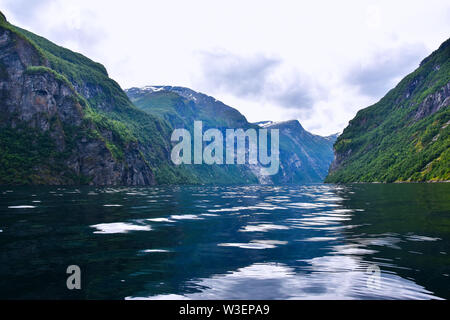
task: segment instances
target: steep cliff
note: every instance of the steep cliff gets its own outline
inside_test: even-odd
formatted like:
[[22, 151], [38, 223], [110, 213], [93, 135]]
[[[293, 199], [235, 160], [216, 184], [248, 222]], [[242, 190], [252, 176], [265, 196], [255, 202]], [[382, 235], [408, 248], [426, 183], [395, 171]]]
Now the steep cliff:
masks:
[[450, 39], [442, 44], [439, 49], [423, 60], [418, 69], [404, 78], [401, 82], [376, 104], [360, 111], [338, 139], [334, 147], [336, 156], [326, 182], [389, 182], [420, 181], [450, 181]]
[[0, 184], [83, 184], [106, 185], [152, 185], [161, 180], [175, 181], [181, 176], [167, 160], [170, 150], [169, 137], [170, 131], [166, 123], [135, 108], [116, 82], [110, 79], [104, 67], [79, 54], [58, 46], [45, 39], [10, 24], [2, 15], [0, 21]]

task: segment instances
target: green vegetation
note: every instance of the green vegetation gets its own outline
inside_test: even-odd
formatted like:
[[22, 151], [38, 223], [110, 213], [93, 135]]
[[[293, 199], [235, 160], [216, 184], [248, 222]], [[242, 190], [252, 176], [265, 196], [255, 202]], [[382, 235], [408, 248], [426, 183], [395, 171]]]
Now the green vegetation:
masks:
[[335, 147], [337, 158], [340, 162], [337, 169], [330, 172], [326, 182], [393, 182], [416, 181], [443, 181], [450, 180], [450, 115], [449, 104], [443, 105], [439, 111], [433, 113], [429, 108], [431, 95], [435, 94], [450, 82], [450, 39], [442, 44], [440, 48], [422, 62], [419, 68], [405, 78], [392, 90], [376, 104], [360, 111], [336, 142]]
[[[239, 115], [233, 118], [227, 117], [218, 117], [213, 111], [217, 106], [212, 105], [208, 100], [206, 104], [198, 105], [192, 101], [181, 96], [174, 92], [163, 90], [163, 91], [134, 94], [129, 94], [132, 102], [139, 108], [149, 114], [159, 118], [168, 122], [172, 128], [186, 128], [192, 132], [194, 120], [203, 120], [204, 129], [209, 128], [216, 128], [224, 130], [227, 128], [243, 128], [241, 120], [245, 118], [233, 109]], [[176, 176], [170, 171], [168, 166], [163, 165], [156, 170], [157, 175], [178, 182], [188, 181], [195, 184], [229, 184], [258, 183], [256, 176], [246, 168], [242, 166], [228, 165], [204, 165], [202, 166], [182, 165], [178, 167], [177, 175], [181, 175], [181, 178]], [[245, 127], [253, 126], [245, 121]]]
[[[90, 181], [87, 177], [76, 175], [65, 167], [64, 162], [68, 155], [71, 146], [76, 135], [74, 131], [72, 136], [66, 134], [66, 143], [68, 148], [66, 152], [58, 152], [54, 141], [51, 137], [49, 131], [45, 132], [23, 126], [19, 126], [15, 128], [2, 128], [0, 131], [0, 153], [0, 184], [12, 184], [16, 185], [37, 184], [53, 184], [58, 181], [62, 181], [68, 184], [86, 184]], [[61, 179], [57, 180], [53, 172], [59, 172]], [[70, 128], [66, 128], [66, 132], [70, 132]]]
[[131, 100], [137, 107], [144, 111], [167, 121], [174, 127], [183, 127], [192, 129], [194, 120], [202, 120], [205, 127], [218, 128], [235, 128], [252, 126], [247, 121], [244, 116], [234, 109], [213, 98], [200, 94], [185, 88], [182, 89], [198, 96], [201, 101], [194, 101], [186, 98], [176, 92], [165, 90], [154, 92], [148, 92], [132, 93], [135, 88], [129, 90], [128, 93]]
[[[87, 58], [80, 54], [57, 45], [42, 37], [8, 23], [2, 14], [0, 18], [0, 27], [13, 32], [20, 39], [26, 42], [34, 48], [37, 59], [32, 60], [34, 65], [28, 65], [25, 73], [29, 75], [50, 74], [58, 81], [68, 86], [73, 92], [73, 97], [79, 104], [84, 116], [83, 128], [77, 128], [74, 133], [81, 131], [85, 132], [86, 136], [103, 141], [113, 157], [118, 161], [125, 161], [125, 156], [129, 150], [137, 148], [140, 156], [155, 174], [156, 180], [162, 183], [188, 183], [192, 181], [192, 177], [183, 173], [181, 168], [173, 166], [169, 161], [170, 139], [171, 128], [166, 121], [142, 111], [134, 106], [120, 87], [114, 80], [110, 79], [104, 66]], [[31, 149], [23, 148], [15, 149], [23, 161], [5, 163], [5, 170], [15, 170], [23, 165], [26, 170], [15, 178], [13, 174], [3, 175], [1, 183], [34, 183], [32, 179], [24, 179], [31, 174], [33, 160], [37, 162], [36, 157], [32, 157], [27, 150], [36, 150], [40, 145], [30, 138], [38, 134], [34, 131], [23, 145], [35, 146]], [[53, 154], [48, 150], [40, 155], [39, 162], [51, 164]], [[2, 135], [2, 146], [8, 145], [12, 140]], [[8, 75], [0, 64], [0, 79]], [[15, 138], [21, 134], [16, 130]], [[70, 132], [65, 132], [65, 136], [70, 136]], [[48, 147], [54, 151], [54, 147]], [[11, 131], [9, 136], [13, 136]]]
[[70, 83], [68, 79], [63, 75], [50, 68], [43, 66], [30, 66], [26, 69], [25, 73], [31, 75], [35, 75], [48, 73], [53, 75], [56, 80], [66, 85], [73, 90], [74, 90], [72, 83]]

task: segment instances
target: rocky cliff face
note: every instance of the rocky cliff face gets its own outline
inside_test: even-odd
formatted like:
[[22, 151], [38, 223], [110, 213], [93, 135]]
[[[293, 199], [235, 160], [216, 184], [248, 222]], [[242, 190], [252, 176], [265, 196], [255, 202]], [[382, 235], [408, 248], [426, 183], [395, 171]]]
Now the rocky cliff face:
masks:
[[442, 44], [439, 49], [423, 60], [418, 69], [406, 77], [392, 90], [376, 104], [360, 111], [338, 139], [335, 145], [336, 156], [326, 182], [376, 182], [443, 181], [450, 180], [450, 56], [450, 39]]
[[414, 121], [418, 121], [432, 115], [437, 112], [443, 108], [450, 106], [450, 82], [449, 82], [443, 86], [434, 93], [428, 95], [414, 112]]
[[[156, 182], [153, 173], [142, 157], [136, 143], [129, 143], [125, 148], [124, 159], [116, 159], [108, 142], [113, 140], [113, 132], [99, 128], [86, 117], [86, 107], [81, 104], [80, 93], [88, 97], [86, 84], [82, 90], [77, 91], [70, 82], [52, 69], [48, 60], [43, 57], [38, 48], [3, 19], [0, 26], [0, 127], [3, 133], [0, 140], [1, 152], [0, 158], [1, 164], [0, 184], [74, 184], [85, 183], [99, 185], [148, 185]], [[12, 148], [12, 143], [20, 144], [22, 148]], [[43, 147], [47, 154], [42, 154]]]

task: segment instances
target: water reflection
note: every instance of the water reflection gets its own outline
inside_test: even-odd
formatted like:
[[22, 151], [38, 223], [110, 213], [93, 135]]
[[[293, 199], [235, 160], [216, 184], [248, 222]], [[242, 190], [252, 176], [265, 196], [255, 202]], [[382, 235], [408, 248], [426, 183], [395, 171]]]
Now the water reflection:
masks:
[[326, 256], [305, 261], [310, 265], [311, 273], [303, 272], [298, 272], [293, 268], [284, 264], [270, 263], [263, 263], [255, 264], [221, 275], [215, 275], [209, 278], [190, 281], [185, 286], [202, 289], [201, 291], [184, 294], [166, 294], [147, 297], [126, 297], [130, 300], [153, 299], [157, 300], [168, 299], [193, 299], [197, 300], [210, 299], [252, 299], [256, 300], [269, 299], [359, 299], [363, 298], [382, 299], [431, 299], [436, 297], [422, 287], [409, 280], [404, 279], [394, 274], [384, 273], [380, 280], [380, 285], [377, 289], [367, 286], [368, 275], [356, 259], [348, 256]]
[[[0, 285], [0, 298], [171, 299], [175, 298], [200, 299], [425, 299], [450, 297], [449, 288], [450, 261], [448, 250], [450, 243], [450, 186], [445, 184], [383, 185], [360, 185], [340, 186], [318, 185], [263, 186], [185, 186], [145, 188], [21, 188], [0, 190], [0, 278], [5, 279]], [[80, 265], [85, 276], [84, 290], [69, 293], [65, 288], [65, 267], [72, 264]], [[374, 268], [379, 271], [378, 286], [371, 286]]]
[[128, 232], [133, 231], [147, 231], [151, 230], [151, 226], [145, 226], [137, 225], [129, 223], [124, 223], [120, 222], [118, 223], [111, 223], [92, 225], [91, 227], [96, 229], [98, 230], [93, 233], [102, 234], [103, 234], [126, 233]]

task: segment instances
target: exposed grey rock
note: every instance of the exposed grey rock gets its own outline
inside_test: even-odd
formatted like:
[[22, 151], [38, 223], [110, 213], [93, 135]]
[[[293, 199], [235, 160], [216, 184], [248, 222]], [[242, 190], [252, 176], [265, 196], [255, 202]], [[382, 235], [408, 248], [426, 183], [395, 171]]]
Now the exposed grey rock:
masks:
[[450, 105], [450, 82], [449, 82], [433, 94], [427, 96], [423, 101], [415, 112], [414, 116], [414, 120], [417, 121], [422, 119], [428, 116], [433, 114], [438, 111], [442, 108]]

